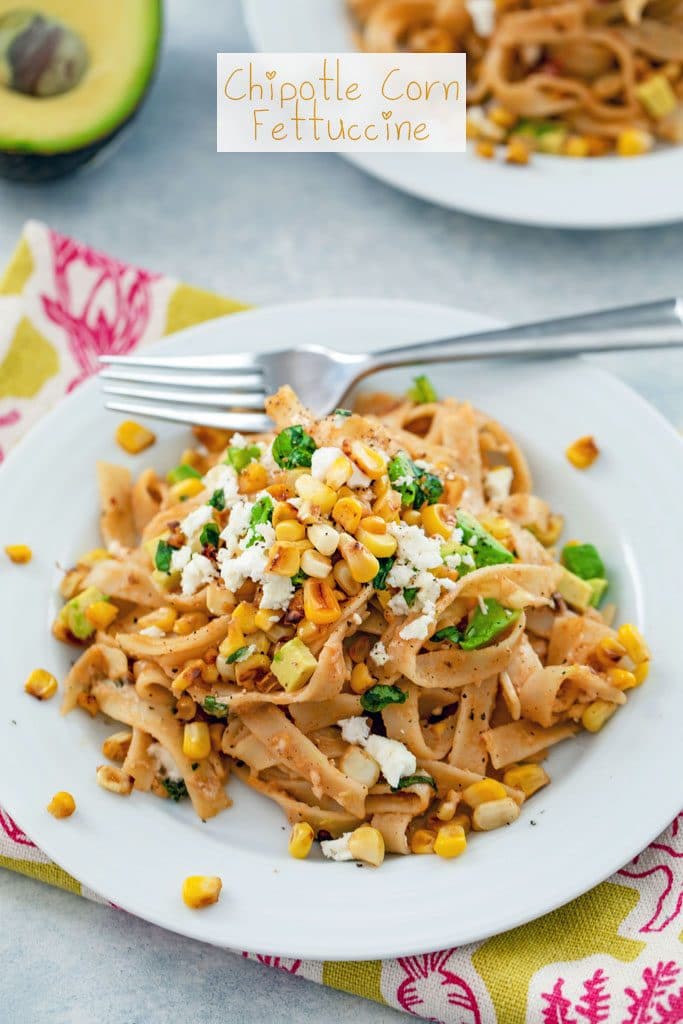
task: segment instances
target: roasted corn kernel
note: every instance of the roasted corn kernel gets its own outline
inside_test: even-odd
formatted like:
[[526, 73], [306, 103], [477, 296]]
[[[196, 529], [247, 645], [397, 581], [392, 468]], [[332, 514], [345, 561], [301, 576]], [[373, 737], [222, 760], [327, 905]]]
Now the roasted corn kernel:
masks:
[[422, 520], [420, 511], [413, 509], [406, 509], [402, 512], [401, 519], [408, 525], [421, 525]]
[[472, 822], [474, 829], [478, 831], [489, 831], [513, 823], [519, 816], [519, 808], [516, 802], [510, 797], [480, 803], [473, 811]]
[[583, 470], [589, 468], [595, 461], [600, 453], [594, 438], [589, 434], [578, 439], [568, 446], [565, 453], [568, 460], [575, 468]]
[[549, 783], [549, 777], [542, 767], [536, 764], [521, 764], [507, 769], [504, 774], [504, 784], [512, 788], [521, 790], [527, 798]]
[[308, 474], [304, 474], [297, 479], [295, 484], [296, 492], [303, 500], [308, 502], [314, 507], [318, 508], [323, 515], [329, 514], [337, 501], [337, 493], [332, 488]]
[[360, 583], [367, 583], [374, 579], [378, 572], [380, 567], [376, 556], [366, 547], [348, 534], [342, 534], [340, 538], [339, 549], [344, 560], [348, 565], [353, 579]]
[[356, 465], [363, 473], [372, 480], [378, 479], [386, 472], [387, 464], [387, 459], [385, 455], [361, 441], [344, 442], [344, 449]]
[[97, 767], [96, 776], [98, 784], [103, 788], [119, 795], [128, 795], [132, 792], [134, 780], [131, 776], [120, 769], [109, 765], [101, 765]]
[[616, 665], [627, 653], [625, 646], [614, 636], [608, 634], [601, 639], [594, 651], [594, 656], [601, 668], [607, 669]]
[[636, 685], [641, 685], [647, 678], [649, 674], [650, 661], [643, 661], [636, 665], [634, 670], [634, 674], [636, 681]]
[[603, 700], [596, 700], [587, 706], [583, 712], [581, 718], [582, 724], [586, 730], [592, 733], [598, 733], [617, 710], [617, 705]]
[[142, 425], [132, 420], [128, 420], [120, 423], [116, 431], [115, 438], [120, 447], [130, 454], [137, 454], [153, 444], [156, 440], [156, 435], [151, 431]]
[[232, 613], [232, 625], [241, 630], [243, 634], [247, 635], [256, 632], [259, 628], [256, 624], [256, 620], [257, 608], [251, 603], [242, 601], [236, 607]]
[[494, 779], [486, 778], [470, 785], [462, 793], [462, 799], [472, 808], [476, 808], [482, 803], [504, 799], [507, 795], [505, 788], [501, 783]]
[[363, 504], [355, 497], [346, 496], [340, 498], [336, 502], [332, 510], [332, 517], [339, 526], [349, 534], [354, 534], [358, 528], [364, 513]]
[[[262, 631], [266, 633], [279, 621], [280, 613], [274, 610], [262, 608], [257, 611], [254, 620], [257, 630]], [[264, 651], [268, 649], [266, 645]]]
[[51, 698], [56, 694], [58, 687], [57, 679], [51, 674], [43, 669], [36, 669], [31, 672], [24, 685], [24, 691], [28, 694], [40, 700], [46, 700]]
[[102, 748], [102, 752], [104, 756], [113, 761], [121, 763], [125, 760], [132, 740], [132, 732], [127, 730], [123, 730], [109, 736], [103, 741]]
[[461, 826], [467, 835], [471, 830], [472, 825], [470, 816], [466, 813], [460, 812], [453, 817], [452, 822], [453, 824], [457, 824]]
[[303, 524], [294, 519], [287, 519], [278, 523], [275, 527], [275, 535], [277, 541], [286, 542], [296, 542], [304, 539], [306, 535], [306, 529]]
[[96, 629], [103, 630], [107, 628], [114, 621], [118, 614], [118, 608], [110, 602], [102, 600], [94, 602], [85, 609], [85, 617]]
[[207, 757], [211, 750], [211, 743], [208, 723], [201, 721], [185, 723], [183, 734], [183, 742], [182, 747], [184, 755], [193, 760], [201, 760]]
[[378, 763], [364, 750], [356, 746], [350, 746], [345, 752], [340, 761], [340, 767], [343, 773], [355, 781], [369, 788], [375, 785], [379, 779], [380, 771]]
[[637, 129], [626, 129], [618, 135], [616, 149], [619, 156], [628, 157], [643, 155], [651, 150], [654, 142], [652, 135], [648, 132]]
[[338, 620], [341, 614], [340, 607], [328, 580], [308, 579], [304, 583], [303, 588], [304, 610], [305, 618], [316, 625], [322, 625], [329, 624]]
[[24, 544], [7, 545], [4, 550], [9, 559], [16, 564], [25, 564], [31, 561], [32, 557], [32, 551], [30, 547]]
[[169, 633], [174, 627], [177, 617], [177, 613], [174, 608], [167, 606], [152, 611], [140, 617], [137, 622], [137, 629], [139, 630], [151, 627], [155, 627]]
[[191, 909], [199, 909], [207, 907], [218, 902], [222, 887], [222, 880], [217, 876], [189, 876], [184, 880], [182, 888], [182, 897], [185, 904]]
[[339, 542], [339, 533], [335, 528], [328, 524], [319, 523], [321, 524], [314, 524], [308, 527], [307, 534], [309, 540], [317, 552], [329, 558], [336, 552]]
[[189, 477], [172, 485], [169, 489], [169, 496], [172, 501], [184, 501], [196, 496], [204, 490], [205, 486], [200, 478], [193, 477]]
[[354, 665], [351, 673], [350, 686], [354, 693], [361, 694], [365, 692], [376, 684], [376, 681], [370, 673], [366, 664], [361, 662]]
[[338, 490], [347, 483], [353, 473], [353, 465], [347, 457], [342, 455], [333, 461], [328, 468], [325, 474], [325, 483], [335, 490]]
[[444, 800], [442, 800], [436, 812], [436, 816], [440, 821], [449, 822], [453, 820], [459, 799], [459, 795], [453, 790], [449, 790]]
[[291, 578], [299, 571], [301, 559], [301, 552], [293, 543], [289, 542], [276, 541], [269, 550], [268, 555], [268, 560], [265, 567], [266, 571], [274, 574]]
[[289, 854], [296, 859], [303, 859], [307, 858], [311, 850], [315, 835], [314, 830], [308, 822], [298, 822], [293, 825], [288, 846]]
[[476, 147], [476, 153], [480, 158], [487, 159], [493, 159], [495, 155], [496, 149], [494, 143], [488, 140], [478, 140]]
[[505, 154], [505, 159], [507, 163], [519, 165], [525, 165], [529, 163], [530, 151], [528, 146], [525, 140], [518, 136], [514, 136], [508, 142]]
[[563, 151], [565, 156], [576, 158], [584, 158], [589, 156], [590, 152], [590, 144], [587, 137], [579, 135], [571, 135], [565, 140]]
[[504, 129], [508, 129], [515, 125], [518, 119], [518, 115], [511, 111], [501, 106], [493, 106], [488, 112], [488, 117], [492, 123]]
[[187, 636], [208, 624], [208, 616], [200, 612], [191, 612], [178, 617], [173, 626], [173, 633], [180, 636]]
[[647, 644], [639, 630], [630, 622], [619, 627], [618, 634], [618, 638], [624, 646], [628, 655], [636, 666], [650, 660], [650, 652]]
[[54, 817], [58, 819], [68, 818], [73, 815], [76, 809], [76, 804], [72, 795], [66, 791], [59, 791], [53, 797], [47, 807], [48, 812]]
[[425, 505], [421, 511], [421, 518], [422, 526], [426, 534], [431, 537], [438, 536], [448, 539], [453, 532], [454, 523], [452, 514], [448, 506], [444, 504], [437, 503], [432, 505]]
[[379, 830], [369, 825], [362, 825], [353, 832], [349, 838], [349, 849], [354, 859], [376, 867], [382, 864], [385, 854], [385, 846], [383, 837]]
[[246, 688], [257, 688], [269, 674], [271, 663], [269, 657], [264, 653], [256, 653], [235, 664], [235, 677], [237, 684]]
[[462, 826], [453, 822], [449, 822], [438, 829], [434, 845], [434, 853], [443, 858], [451, 859], [459, 856], [466, 851], [467, 843], [466, 835]]
[[252, 461], [240, 472], [238, 483], [240, 493], [250, 495], [264, 489], [268, 482], [268, 474], [266, 469], [259, 461]]
[[96, 717], [99, 712], [99, 706], [96, 697], [91, 693], [82, 692], [77, 695], [76, 701], [78, 706], [92, 717]]
[[181, 694], [178, 698], [176, 703], [175, 714], [177, 720], [185, 722], [191, 721], [195, 717], [197, 709], [197, 705], [193, 698], [186, 694]]
[[436, 839], [436, 832], [422, 828], [415, 830], [410, 838], [409, 846], [413, 854], [430, 854], [434, 853], [434, 847]]
[[615, 667], [608, 669], [607, 674], [609, 680], [612, 685], [621, 690], [628, 690], [637, 686], [638, 682], [635, 673], [622, 668]]
[[199, 443], [204, 445], [210, 452], [215, 453], [223, 451], [227, 446], [231, 436], [231, 432], [223, 429], [204, 426], [192, 426], [192, 433]]
[[339, 560], [333, 565], [333, 575], [336, 583], [347, 596], [355, 596], [361, 591], [361, 584], [356, 581], [351, 574], [349, 567], [345, 561]]
[[[363, 528], [362, 523], [356, 533], [356, 541], [367, 549], [369, 553], [377, 558], [383, 558], [390, 557], [395, 554], [397, 547], [397, 540], [393, 535], [386, 533], [371, 532]], [[349, 561], [350, 566], [353, 564]]]
[[312, 548], [303, 552], [301, 559], [301, 569], [307, 576], [318, 579], [325, 579], [332, 573], [332, 563], [330, 559]]

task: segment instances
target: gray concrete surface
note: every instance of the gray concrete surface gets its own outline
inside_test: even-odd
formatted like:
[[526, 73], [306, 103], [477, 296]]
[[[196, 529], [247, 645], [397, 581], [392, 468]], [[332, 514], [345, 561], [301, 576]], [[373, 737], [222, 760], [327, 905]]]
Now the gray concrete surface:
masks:
[[[35, 217], [120, 257], [258, 304], [314, 297], [354, 295], [410, 298], [451, 304], [515, 320], [683, 292], [683, 227], [612, 233], [568, 233], [504, 226], [441, 210], [391, 191], [334, 156], [219, 156], [215, 154], [214, 77], [216, 49], [241, 50], [249, 48], [237, 0], [169, 0], [164, 63], [148, 104], [119, 149], [105, 163], [80, 176], [41, 188], [0, 183], [0, 264], [8, 257], [25, 219]], [[237, 1024], [318, 1021], [386, 1023], [400, 1020], [398, 1013], [266, 969], [10, 873], [0, 871], [0, 1023], [5, 1024], [174, 1024]], [[653, 400], [678, 426], [682, 426], [683, 359], [671, 355], [614, 357], [604, 362]]]

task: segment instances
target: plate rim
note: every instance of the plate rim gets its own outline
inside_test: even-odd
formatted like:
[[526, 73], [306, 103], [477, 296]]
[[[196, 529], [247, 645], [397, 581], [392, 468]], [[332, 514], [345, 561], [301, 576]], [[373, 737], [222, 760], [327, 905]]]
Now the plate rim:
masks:
[[[489, 317], [445, 305], [400, 300], [345, 297], [341, 299], [323, 299], [279, 304], [233, 314], [189, 328], [161, 341], [176, 340], [219, 331], [223, 324], [234, 323], [241, 317], [276, 316], [294, 312], [294, 316], [310, 312], [312, 307], [327, 311], [329, 316], [340, 307], [353, 308], [371, 307], [381, 312], [391, 309], [397, 317], [403, 309], [416, 313], [455, 316], [461, 315], [470, 316], [482, 323], [494, 321]], [[460, 944], [467, 942], [478, 942], [536, 919], [569, 902], [610, 876], [648, 845], [680, 812], [679, 800], [674, 804], [672, 787], [672, 813], [667, 809], [664, 822], [651, 829], [651, 834], [644, 844], [641, 836], [624, 846], [616, 862], [602, 867], [598, 878], [594, 872], [577, 872], [576, 885], [558, 899], [546, 903], [543, 911], [523, 912], [515, 918], [506, 918], [504, 925], [494, 924], [487, 928], [473, 929], [470, 938], [458, 940]], [[362, 953], [341, 953], [333, 945], [326, 948], [291, 947], [296, 951], [283, 952], [282, 945], [274, 947], [259, 942], [258, 953], [317, 960], [349, 960], [390, 959], [399, 956], [425, 952], [452, 944], [452, 939], [442, 936], [413, 944], [407, 939], [391, 947], [377, 947]], [[203, 930], [200, 914], [187, 920], [170, 922], [163, 915], [135, 909], [135, 900], [131, 903], [117, 893], [111, 895], [85, 871], [79, 870], [76, 876], [81, 884], [102, 895], [104, 899], [158, 926], [214, 945], [241, 948], [239, 940], [208, 937]], [[615, 376], [587, 359], [580, 359], [592, 373], [599, 376], [605, 384], [637, 401], [645, 415], [656, 420], [680, 446], [680, 440], [673, 425], [641, 395]], [[38, 438], [47, 431], [54, 417], [64, 416], [63, 408], [71, 408], [62, 401], [36, 424], [8, 456], [0, 471], [0, 481], [4, 480], [3, 471], [17, 460], [29, 438]], [[10, 799], [0, 796], [3, 805], [21, 828], [23, 815], [10, 794]], [[39, 848], [57, 863], [61, 865], [61, 855], [53, 856], [51, 839], [46, 842], [41, 836]], [[97, 379], [92, 379], [84, 386], [94, 391], [97, 387]], [[4, 788], [4, 779], [0, 779], [0, 789]], [[585, 873], [590, 874], [590, 881], [586, 881]]]

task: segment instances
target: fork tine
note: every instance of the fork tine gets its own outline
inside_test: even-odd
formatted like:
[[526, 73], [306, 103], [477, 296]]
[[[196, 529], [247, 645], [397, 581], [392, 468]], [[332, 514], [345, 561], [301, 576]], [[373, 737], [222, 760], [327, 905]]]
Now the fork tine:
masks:
[[125, 384], [121, 385], [104, 384], [103, 392], [108, 395], [120, 396], [136, 400], [151, 400], [156, 402], [186, 405], [211, 406], [215, 408], [219, 405], [225, 408], [264, 410], [264, 392], [221, 392], [216, 394], [204, 393], [197, 393], [191, 390], [139, 387]]
[[99, 358], [100, 364], [145, 367], [160, 369], [180, 369], [190, 372], [198, 370], [205, 370], [224, 371], [239, 373], [244, 371], [257, 372], [262, 372], [260, 362], [252, 356], [243, 354], [214, 356], [208, 355], [201, 355], [185, 357], [122, 356], [105, 354]]
[[114, 412], [193, 425], [202, 425], [228, 430], [261, 433], [272, 431], [273, 423], [266, 414], [233, 412], [197, 407], [182, 407], [151, 402], [123, 401], [106, 401], [106, 408]]
[[261, 373], [243, 374], [214, 373], [210, 374], [191, 373], [173, 370], [160, 372], [147, 371], [133, 367], [129, 368], [122, 363], [99, 371], [100, 379], [121, 382], [129, 381], [136, 384], [146, 384], [214, 390], [264, 390], [263, 377]]

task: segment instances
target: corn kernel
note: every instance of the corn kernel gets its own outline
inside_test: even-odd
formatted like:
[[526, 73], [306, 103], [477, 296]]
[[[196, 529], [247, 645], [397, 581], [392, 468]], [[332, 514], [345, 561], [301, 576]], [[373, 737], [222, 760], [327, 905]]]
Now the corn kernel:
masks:
[[88, 713], [92, 718], [96, 717], [99, 711], [99, 706], [96, 697], [91, 693], [80, 692], [77, 696], [76, 700], [79, 707]]
[[304, 539], [306, 535], [306, 530], [305, 526], [294, 519], [287, 519], [278, 523], [275, 527], [275, 532], [276, 540], [283, 542], [296, 542]]
[[355, 533], [358, 528], [364, 512], [363, 506], [357, 498], [353, 497], [342, 497], [335, 504], [332, 510], [332, 517], [335, 521], [342, 529], [351, 534]]
[[177, 618], [177, 614], [174, 608], [167, 606], [152, 611], [140, 617], [137, 622], [136, 627], [138, 630], [150, 627], [155, 627], [169, 633], [173, 628]]
[[300, 475], [295, 483], [296, 493], [303, 499], [319, 509], [322, 514], [329, 514], [337, 501], [337, 493], [330, 487], [308, 474]]
[[464, 829], [459, 825], [451, 822], [438, 829], [434, 845], [434, 853], [443, 858], [447, 859], [451, 859], [459, 856], [466, 851], [467, 841]]
[[326, 557], [315, 550], [306, 550], [301, 557], [301, 569], [310, 577], [318, 579], [325, 579], [332, 573], [332, 564], [330, 558]]
[[636, 681], [636, 685], [641, 685], [647, 678], [649, 674], [649, 668], [650, 664], [649, 661], [644, 661], [635, 666], [634, 674]]
[[463, 812], [456, 814], [452, 820], [452, 824], [459, 824], [467, 835], [471, 830], [472, 825], [470, 816]]
[[32, 557], [32, 551], [30, 547], [24, 544], [7, 545], [4, 550], [9, 559], [16, 564], [25, 564], [31, 561]]
[[242, 601], [237, 606], [232, 613], [232, 624], [239, 629], [246, 635], [256, 632], [259, 628], [255, 622], [255, 618], [257, 610], [253, 604]]
[[550, 547], [558, 542], [564, 528], [564, 518], [559, 515], [551, 514], [548, 518], [548, 523], [546, 528], [542, 529], [536, 524], [529, 528], [543, 546]]
[[345, 775], [369, 789], [378, 782], [380, 774], [379, 764], [364, 750], [357, 746], [351, 745], [346, 750], [339, 763], [341, 770]]
[[104, 756], [111, 760], [119, 762], [123, 762], [127, 756], [132, 738], [132, 731], [124, 730], [113, 734], [105, 739], [102, 745], [102, 752]]
[[191, 909], [202, 909], [218, 902], [222, 887], [222, 880], [217, 876], [189, 876], [184, 880], [182, 888], [182, 897], [185, 904]]
[[528, 165], [530, 156], [528, 144], [521, 137], [512, 137], [509, 141], [506, 149], [505, 158], [507, 163], [519, 165]]
[[549, 783], [549, 777], [542, 767], [536, 764], [523, 764], [506, 769], [504, 776], [504, 784], [510, 787], [521, 790], [527, 798]]
[[445, 799], [442, 800], [436, 812], [436, 816], [440, 821], [449, 822], [453, 820], [459, 799], [459, 795], [453, 790], [449, 790]]
[[493, 159], [496, 151], [494, 143], [488, 140], [479, 140], [476, 146], [476, 152], [478, 156], [484, 159]]
[[501, 106], [493, 106], [488, 112], [488, 117], [492, 123], [504, 129], [508, 129], [515, 125], [518, 119], [517, 115], [513, 112]]
[[616, 149], [619, 156], [626, 157], [630, 157], [642, 155], [650, 151], [653, 144], [653, 137], [647, 132], [636, 129], [628, 129], [621, 132], [618, 137]]
[[505, 798], [488, 801], [480, 804], [473, 810], [472, 821], [474, 829], [478, 831], [489, 831], [513, 823], [519, 816], [520, 811], [516, 802], [510, 796]]
[[393, 535], [386, 533], [381, 534], [376, 532], [371, 532], [363, 528], [362, 523], [356, 533], [356, 541], [361, 544], [373, 555], [377, 558], [381, 558], [390, 557], [395, 554], [397, 547], [397, 540]]
[[355, 596], [361, 591], [361, 584], [354, 580], [347, 564], [342, 560], [338, 560], [333, 567], [333, 575], [336, 583], [347, 596]]
[[249, 495], [257, 492], [265, 488], [268, 482], [268, 474], [266, 469], [259, 461], [252, 461], [240, 472], [238, 481], [240, 493]]
[[116, 431], [115, 438], [120, 447], [130, 454], [138, 454], [156, 442], [156, 435], [151, 431], [135, 421], [128, 420], [119, 424]]
[[434, 846], [436, 839], [436, 833], [428, 829], [417, 829], [411, 836], [409, 844], [412, 854], [432, 854], [434, 851]]
[[453, 517], [447, 505], [442, 504], [425, 505], [421, 512], [421, 518], [422, 526], [426, 534], [431, 537], [440, 536], [447, 540], [453, 532], [454, 523]]
[[291, 543], [276, 541], [269, 550], [265, 571], [290, 578], [298, 572], [300, 567], [301, 555], [300, 550]]
[[303, 859], [307, 858], [311, 850], [314, 838], [314, 830], [308, 822], [299, 822], [293, 825], [288, 846], [289, 855], [296, 859]]
[[58, 819], [63, 819], [72, 816], [76, 809], [75, 801], [73, 797], [69, 792], [63, 791], [58, 791], [47, 806], [48, 812], [54, 817]]
[[210, 452], [215, 453], [223, 451], [227, 446], [231, 437], [231, 432], [223, 429], [204, 426], [192, 426], [192, 433], [199, 443], [205, 446]]
[[197, 705], [193, 698], [186, 694], [181, 694], [177, 699], [175, 711], [175, 716], [179, 721], [188, 722], [194, 719], [197, 709]]
[[607, 674], [609, 680], [612, 685], [621, 690], [627, 690], [635, 687], [639, 684], [634, 673], [625, 669], [615, 667], [608, 669]]
[[379, 830], [369, 825], [362, 825], [351, 834], [348, 845], [353, 858], [375, 867], [380, 866], [384, 859], [385, 853], [385, 846], [383, 837]]
[[350, 684], [351, 688], [354, 693], [361, 694], [365, 692], [376, 684], [376, 681], [370, 673], [366, 664], [361, 662], [354, 665], [351, 673]]
[[305, 619], [297, 626], [296, 634], [303, 642], [309, 645], [318, 637], [318, 625]]
[[304, 610], [305, 618], [317, 625], [329, 624], [338, 620], [342, 614], [337, 599], [334, 594], [332, 588], [327, 580], [307, 579], [304, 583], [303, 588]]
[[58, 685], [56, 678], [44, 669], [35, 669], [30, 674], [24, 685], [24, 691], [28, 694], [40, 700], [46, 700], [51, 698], [57, 693]]
[[374, 579], [378, 572], [380, 567], [376, 556], [369, 551], [367, 547], [360, 543], [347, 533], [340, 536], [339, 548], [344, 561], [348, 564], [351, 575], [356, 582], [367, 583]]
[[486, 778], [470, 785], [462, 793], [462, 798], [471, 808], [475, 808], [484, 803], [504, 799], [507, 795], [505, 788], [501, 783], [494, 779]]
[[627, 652], [625, 646], [615, 637], [608, 634], [602, 638], [596, 647], [594, 653], [595, 659], [601, 667], [606, 669], [612, 667], [624, 657]]
[[[275, 529], [284, 522], [289, 522], [296, 521], [297, 515], [297, 509], [285, 501], [279, 501], [275, 504], [272, 516], [272, 524]], [[285, 538], [277, 538], [280, 539], [287, 539]]]
[[309, 526], [307, 532], [307, 537], [315, 549], [321, 554], [330, 558], [336, 551], [339, 543], [339, 533], [335, 528], [328, 524], [319, 523]]
[[[237, 651], [246, 645], [245, 636], [237, 621], [234, 612], [233, 617], [228, 627], [228, 631], [226, 636], [219, 646], [219, 653], [222, 657], [227, 659]], [[255, 623], [255, 612], [254, 617], [254, 632], [259, 628]]]
[[[264, 608], [258, 610], [254, 618], [254, 623], [258, 631], [268, 632], [279, 620], [280, 616], [280, 612]], [[264, 647], [264, 652], [268, 650], [267, 643]]]
[[169, 496], [172, 501], [184, 501], [196, 496], [204, 490], [205, 486], [201, 480], [194, 477], [190, 477], [171, 486], [169, 490]]
[[639, 630], [632, 624], [628, 623], [622, 625], [618, 631], [618, 638], [624, 646], [628, 655], [634, 663], [636, 665], [650, 660], [650, 652], [647, 644]]
[[97, 629], [102, 630], [106, 629], [114, 621], [118, 614], [118, 608], [110, 602], [102, 600], [94, 603], [86, 608], [85, 612], [85, 616], [90, 623]]
[[617, 710], [617, 705], [601, 700], [596, 700], [587, 706], [583, 712], [581, 719], [582, 724], [586, 730], [592, 733], [598, 733]]
[[420, 511], [413, 509], [407, 509], [402, 512], [401, 519], [408, 525], [421, 525], [422, 518]]
[[210, 614], [219, 617], [232, 612], [235, 606], [235, 602], [233, 594], [225, 588], [221, 582], [211, 582], [207, 588], [206, 593], [206, 606]]
[[201, 659], [192, 659], [186, 663], [181, 672], [175, 676], [171, 685], [171, 691], [176, 697], [183, 693], [189, 686], [198, 684], [203, 681], [203, 672], [207, 667]]
[[235, 677], [237, 684], [247, 688], [254, 688], [261, 684], [270, 671], [271, 661], [265, 653], [256, 653], [235, 664]]
[[187, 636], [208, 624], [208, 616], [203, 613], [197, 612], [191, 612], [178, 617], [173, 626], [173, 633], [180, 636]]
[[195, 760], [200, 760], [206, 758], [211, 751], [211, 743], [208, 725], [206, 722], [198, 721], [188, 723], [184, 726], [183, 735], [183, 744], [182, 749], [186, 757]]
[[571, 135], [565, 142], [563, 151], [565, 156], [576, 158], [584, 158], [589, 156], [590, 148], [589, 140], [585, 136]]
[[565, 454], [569, 462], [577, 469], [587, 469], [594, 463], [600, 453], [593, 436], [586, 435], [578, 439], [567, 448]]
[[325, 472], [324, 481], [330, 487], [337, 491], [346, 484], [353, 474], [354, 467], [350, 460], [344, 455], [341, 455], [332, 462]]
[[119, 795], [128, 795], [132, 792], [134, 780], [130, 775], [118, 768], [107, 765], [101, 765], [97, 767], [96, 776], [98, 784], [103, 788]]
[[385, 490], [381, 487], [382, 481], [386, 479], [388, 484], [388, 478], [382, 478], [376, 485], [377, 498], [372, 507], [373, 515], [380, 517], [386, 522], [399, 522], [401, 507], [401, 496], [398, 492], [393, 490], [390, 485]]
[[384, 454], [372, 448], [363, 442], [357, 440], [349, 442], [344, 442], [344, 449], [361, 471], [372, 480], [378, 479], [386, 473], [387, 459]]

